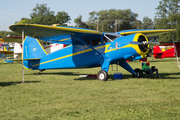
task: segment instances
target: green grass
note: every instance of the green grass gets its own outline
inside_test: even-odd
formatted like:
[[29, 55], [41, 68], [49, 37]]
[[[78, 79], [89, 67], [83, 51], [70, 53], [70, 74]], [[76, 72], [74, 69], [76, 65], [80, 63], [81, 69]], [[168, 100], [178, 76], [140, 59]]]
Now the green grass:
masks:
[[[1, 59], [0, 62], [0, 119], [6, 120], [10, 119], [43, 120], [47, 119], [69, 120], [117, 120], [121, 119], [136, 120], [144, 119], [145, 120], [149, 119], [156, 120], [180, 120], [180, 70], [177, 66], [176, 58], [169, 58], [161, 60], [152, 60], [152, 58], [148, 58], [151, 65], [156, 66], [159, 70], [160, 79], [150, 79], [148, 75], [147, 75], [140, 79], [132, 78], [132, 75], [120, 67], [118, 67], [119, 71], [113, 71], [109, 67], [109, 78], [106, 82], [98, 80], [94, 78], [87, 78], [79, 77], [79, 75], [86, 74], [97, 74], [100, 68], [82, 69], [69, 69], [49, 70], [43, 71], [41, 75], [37, 76], [36, 74], [38, 71], [25, 70], [25, 84], [22, 83], [22, 68], [21, 64], [9, 64], [3, 63]], [[123, 79], [113, 79], [113, 75], [115, 72], [119, 72], [123, 73]], [[141, 63], [137, 61], [128, 63], [134, 68], [141, 67]]]

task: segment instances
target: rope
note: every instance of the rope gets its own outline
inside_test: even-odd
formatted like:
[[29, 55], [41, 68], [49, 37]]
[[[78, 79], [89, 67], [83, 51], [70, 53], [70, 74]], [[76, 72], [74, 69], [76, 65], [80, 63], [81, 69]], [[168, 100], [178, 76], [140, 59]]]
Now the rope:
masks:
[[173, 43], [175, 52], [176, 57], [177, 61], [177, 65], [179, 68], [180, 70], [180, 67], [178, 57], [175, 44], [172, 33], [171, 34]]

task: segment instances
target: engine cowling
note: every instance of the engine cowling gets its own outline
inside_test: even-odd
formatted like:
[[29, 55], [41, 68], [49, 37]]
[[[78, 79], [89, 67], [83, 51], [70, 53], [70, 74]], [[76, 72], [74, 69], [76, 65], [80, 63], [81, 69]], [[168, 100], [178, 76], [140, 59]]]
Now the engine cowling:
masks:
[[[121, 41], [121, 42], [124, 46], [121, 48], [127, 48], [131, 49], [130, 48], [135, 50], [137, 54], [135, 55], [135, 53], [132, 53], [132, 50], [123, 50], [122, 53], [127, 56], [136, 55], [134, 57], [138, 56], [138, 59], [140, 55], [141, 58], [144, 58], [146, 54], [147, 54], [149, 50], [149, 46], [147, 37], [143, 34], [141, 33], [136, 33], [138, 34], [127, 35], [129, 36], [124, 36], [124, 37]], [[135, 44], [130, 44], [133, 43]]]

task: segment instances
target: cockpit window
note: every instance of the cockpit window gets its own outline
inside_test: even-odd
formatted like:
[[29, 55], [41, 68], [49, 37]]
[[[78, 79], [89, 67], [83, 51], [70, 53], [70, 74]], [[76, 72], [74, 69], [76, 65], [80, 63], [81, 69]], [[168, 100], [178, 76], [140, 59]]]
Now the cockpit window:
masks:
[[92, 42], [92, 46], [100, 45], [101, 43], [101, 38], [98, 38], [91, 41]]
[[117, 34], [118, 35], [114, 34], [104, 34], [103, 41], [103, 43], [106, 43], [111, 41], [111, 42], [115, 40], [117, 38], [121, 36]]

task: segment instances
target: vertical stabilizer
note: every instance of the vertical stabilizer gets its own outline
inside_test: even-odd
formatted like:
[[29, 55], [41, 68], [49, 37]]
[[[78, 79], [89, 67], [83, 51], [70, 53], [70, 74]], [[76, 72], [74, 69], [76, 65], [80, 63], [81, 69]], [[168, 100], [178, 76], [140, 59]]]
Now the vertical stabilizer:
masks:
[[27, 36], [24, 41], [23, 52], [23, 58], [25, 59], [40, 58], [46, 55], [47, 53], [46, 52], [37, 39]]
[[6, 47], [5, 46], [3, 50], [6, 51], [7, 51]]

